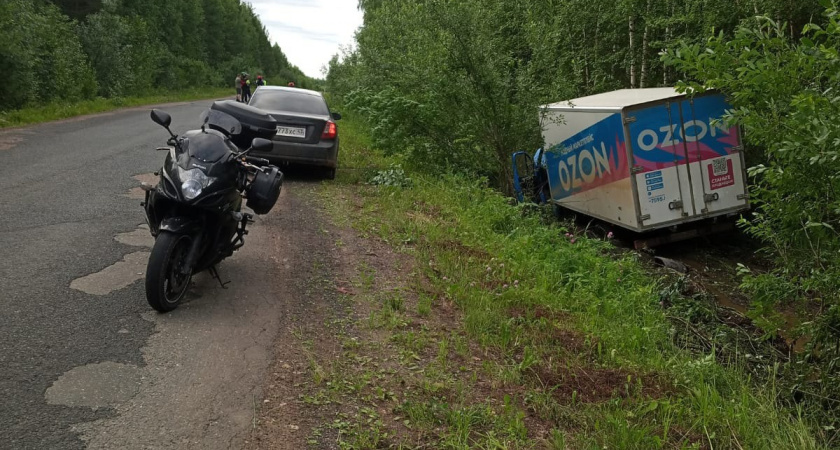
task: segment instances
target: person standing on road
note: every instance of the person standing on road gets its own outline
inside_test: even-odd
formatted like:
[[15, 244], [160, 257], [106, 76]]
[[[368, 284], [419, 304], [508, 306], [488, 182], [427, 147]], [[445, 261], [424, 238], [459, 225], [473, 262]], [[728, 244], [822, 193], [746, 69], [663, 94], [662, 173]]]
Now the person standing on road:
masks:
[[245, 101], [246, 103], [250, 101], [251, 95], [251, 81], [248, 75], [246, 75], [244, 88], [243, 91], [243, 95], [245, 98], [244, 102]]
[[236, 99], [237, 103], [242, 101], [242, 81], [241, 74], [237, 74], [236, 78], [235, 79]]
[[266, 83], [262, 75], [259, 75], [258, 74], [256, 83], [257, 87], [266, 85]]
[[242, 95], [244, 103], [248, 103], [250, 99], [251, 95], [251, 83], [247, 73], [243, 74], [242, 89]]

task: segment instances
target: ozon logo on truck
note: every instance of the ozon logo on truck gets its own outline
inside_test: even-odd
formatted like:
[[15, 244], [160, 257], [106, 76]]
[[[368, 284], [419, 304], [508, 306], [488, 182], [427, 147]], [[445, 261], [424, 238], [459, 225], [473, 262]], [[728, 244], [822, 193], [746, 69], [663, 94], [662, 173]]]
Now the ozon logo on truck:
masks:
[[613, 114], [555, 146], [549, 153], [551, 172], [550, 176], [555, 198], [562, 198], [591, 189], [625, 178], [629, 175], [626, 150], [620, 114]]
[[[591, 149], [585, 148], [558, 161], [558, 172], [561, 186], [564, 191], [569, 191], [592, 183], [598, 179], [604, 179], [605, 175], [612, 174], [612, 169], [610, 162], [609, 153], [605, 142], [600, 142], [600, 149], [594, 146]], [[591, 136], [588, 137], [591, 143]]]
[[660, 127], [658, 133], [652, 129], [646, 129], [639, 132], [636, 142], [638, 149], [644, 151], [651, 151], [657, 148], [663, 148], [672, 147], [682, 142], [695, 142], [703, 140], [708, 134], [714, 139], [720, 131], [728, 136], [731, 132], [722, 121], [709, 118], [708, 122], [693, 120], [685, 122], [681, 128], [678, 124], [672, 124]]

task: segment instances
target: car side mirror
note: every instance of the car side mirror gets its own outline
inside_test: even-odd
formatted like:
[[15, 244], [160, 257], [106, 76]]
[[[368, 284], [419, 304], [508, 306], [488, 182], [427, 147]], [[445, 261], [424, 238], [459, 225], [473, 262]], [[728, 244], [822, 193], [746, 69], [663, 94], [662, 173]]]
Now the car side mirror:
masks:
[[163, 127], [168, 129], [171, 123], [171, 117], [168, 113], [155, 109], [151, 110], [151, 118], [154, 122]]
[[331, 115], [332, 118], [336, 121], [341, 120], [342, 116], [340, 113], [336, 112], [332, 112]]
[[273, 142], [267, 139], [261, 138], [254, 138], [251, 146], [251, 150], [262, 153], [269, 152], [273, 151]]

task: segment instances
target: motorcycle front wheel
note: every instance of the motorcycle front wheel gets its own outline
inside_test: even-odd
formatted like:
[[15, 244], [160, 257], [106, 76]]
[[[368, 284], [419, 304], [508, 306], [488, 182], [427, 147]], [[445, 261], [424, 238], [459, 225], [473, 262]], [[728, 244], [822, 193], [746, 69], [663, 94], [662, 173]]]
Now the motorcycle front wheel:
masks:
[[169, 312], [177, 308], [184, 296], [191, 280], [191, 273], [184, 274], [182, 269], [185, 263], [191, 246], [192, 240], [189, 236], [165, 231], [161, 231], [157, 237], [148, 262], [146, 273], [146, 295], [149, 305], [159, 312], [164, 313]]

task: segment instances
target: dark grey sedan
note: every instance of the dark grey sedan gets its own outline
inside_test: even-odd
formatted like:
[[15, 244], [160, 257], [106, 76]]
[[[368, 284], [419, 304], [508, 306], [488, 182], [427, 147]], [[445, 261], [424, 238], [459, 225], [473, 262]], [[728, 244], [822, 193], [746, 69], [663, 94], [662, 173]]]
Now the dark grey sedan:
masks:
[[335, 122], [342, 117], [337, 113], [331, 113], [322, 94], [315, 91], [289, 87], [259, 86], [248, 103], [269, 113], [278, 122], [277, 133], [274, 139], [274, 148], [271, 153], [253, 154], [267, 159], [274, 164], [283, 163], [295, 163], [322, 167], [327, 178], [331, 179], [335, 177], [339, 144], [338, 129]]

